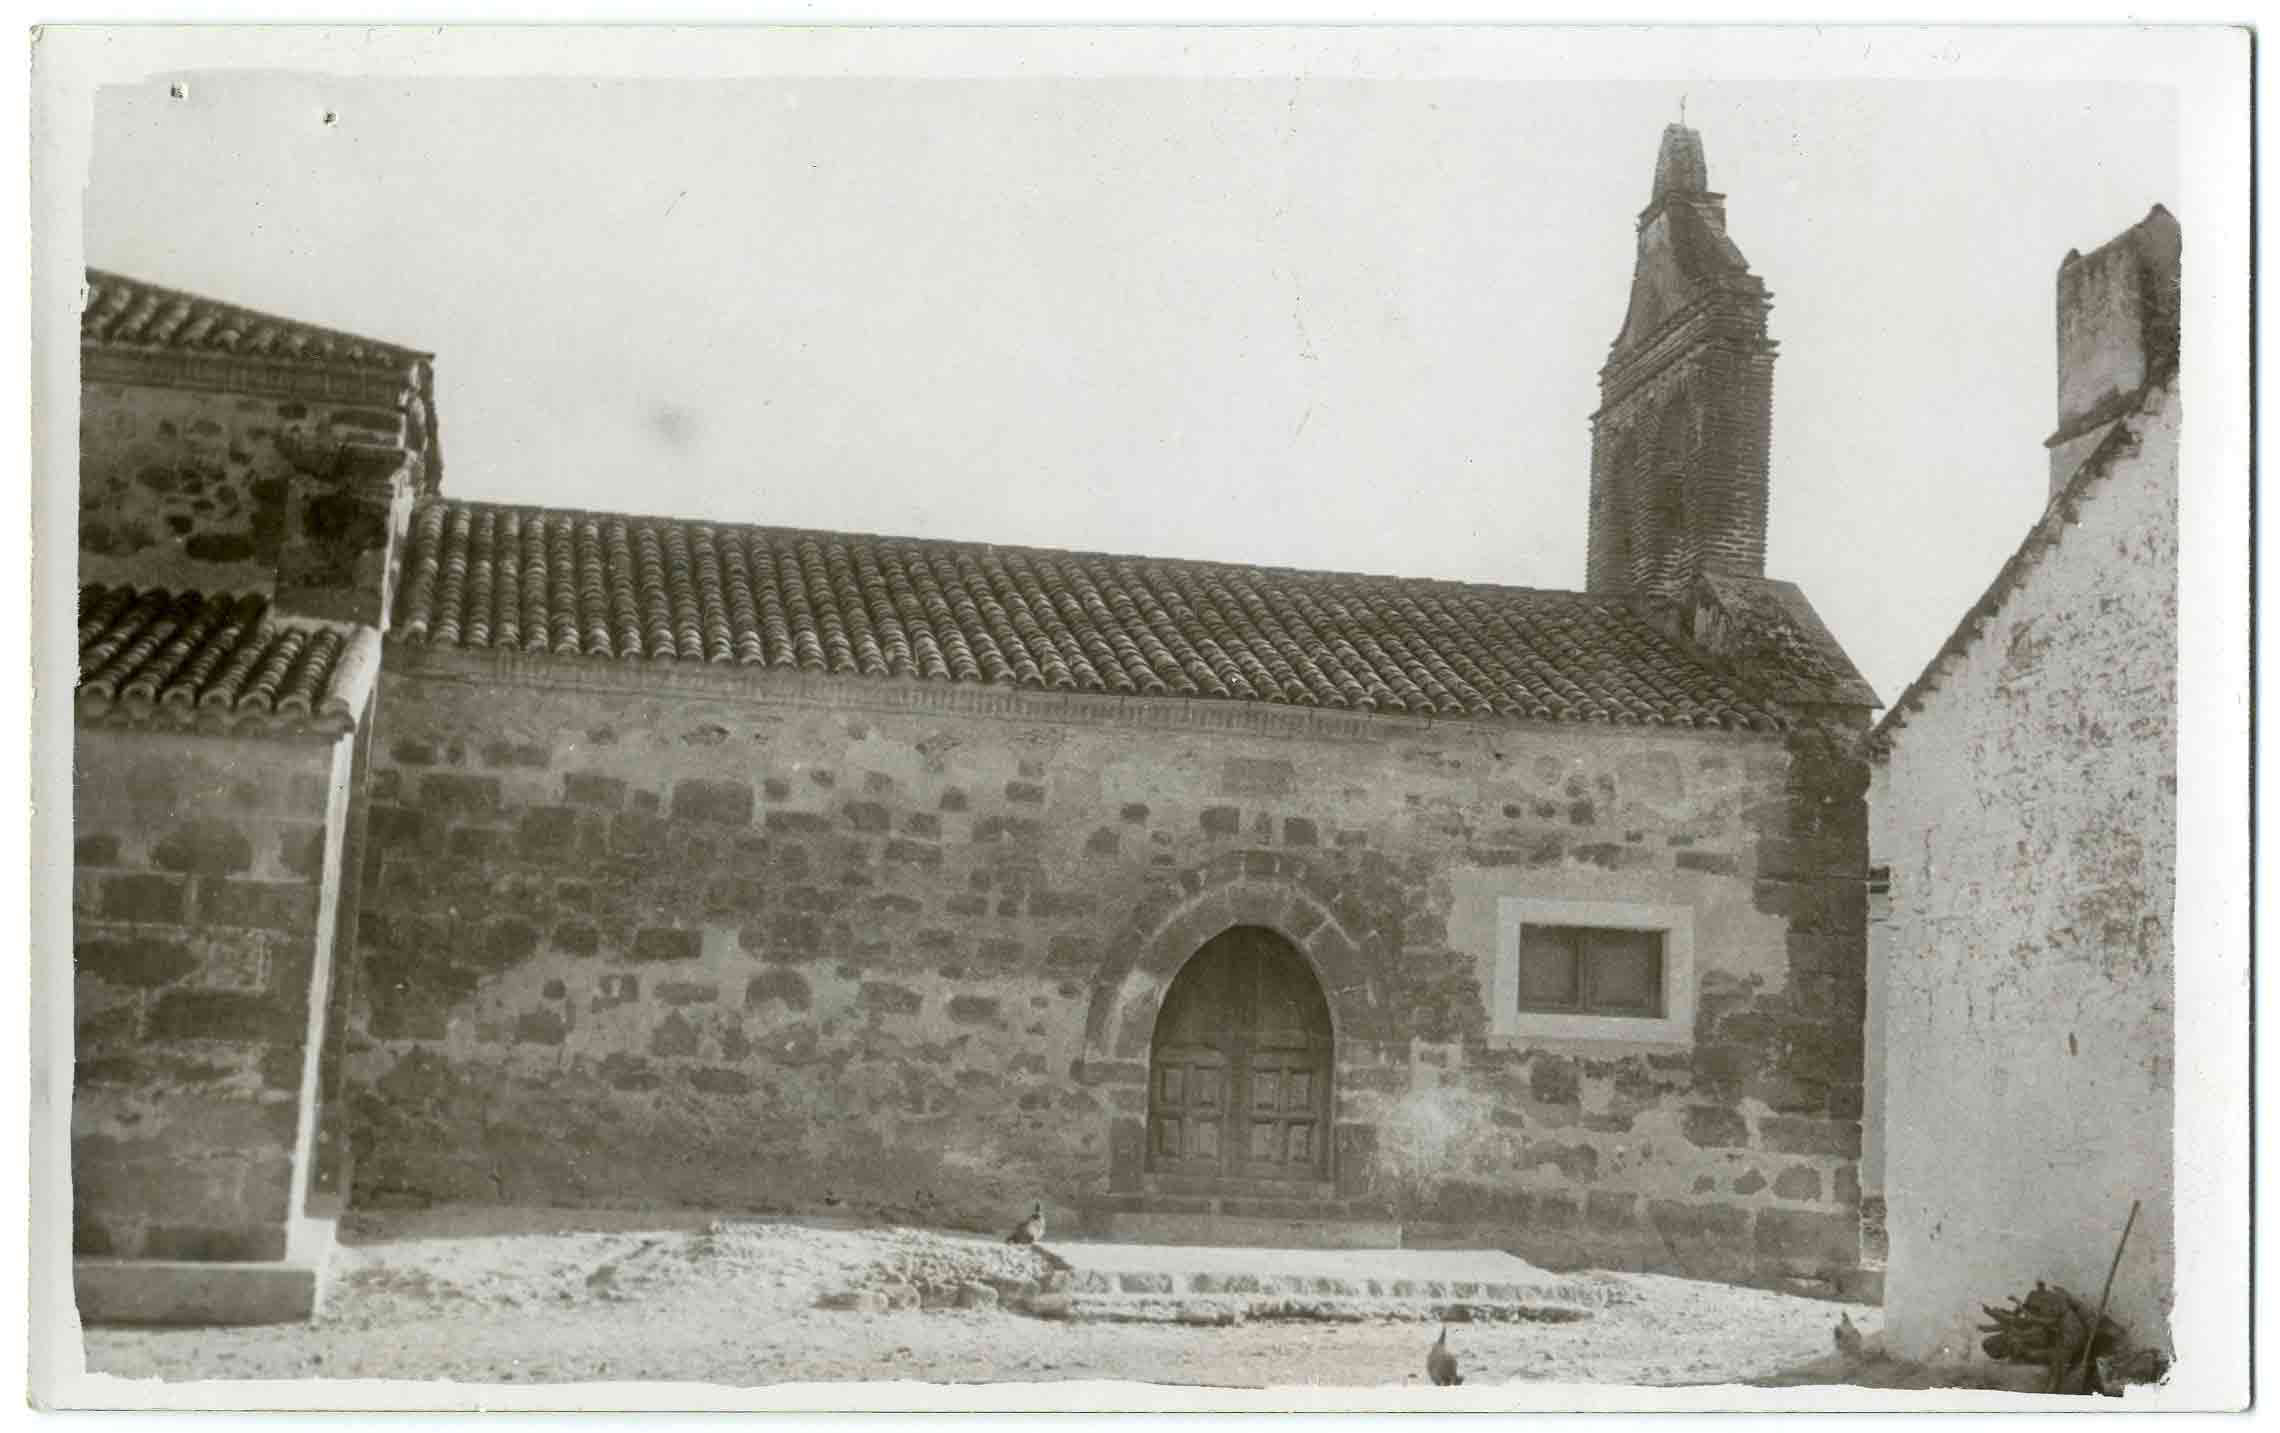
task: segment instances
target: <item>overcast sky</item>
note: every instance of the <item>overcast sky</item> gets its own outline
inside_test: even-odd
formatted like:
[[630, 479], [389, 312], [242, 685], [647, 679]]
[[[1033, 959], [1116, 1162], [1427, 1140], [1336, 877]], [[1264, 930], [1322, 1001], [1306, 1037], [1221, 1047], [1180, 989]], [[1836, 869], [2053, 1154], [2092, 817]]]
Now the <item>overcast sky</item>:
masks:
[[[1659, 134], [1680, 101], [1678, 84], [1312, 79], [367, 80], [235, 72], [102, 91], [84, 237], [90, 264], [435, 352], [447, 491], [464, 497], [1551, 587], [1580, 587], [1596, 373], [1619, 326]], [[1855, 81], [1686, 86], [1733, 237], [1775, 295], [1776, 362], [1769, 575], [1798, 581], [1887, 702], [1910, 682], [2041, 511], [2053, 414], [2056, 264], [2176, 198], [2179, 135], [2167, 90], [2107, 84]]]

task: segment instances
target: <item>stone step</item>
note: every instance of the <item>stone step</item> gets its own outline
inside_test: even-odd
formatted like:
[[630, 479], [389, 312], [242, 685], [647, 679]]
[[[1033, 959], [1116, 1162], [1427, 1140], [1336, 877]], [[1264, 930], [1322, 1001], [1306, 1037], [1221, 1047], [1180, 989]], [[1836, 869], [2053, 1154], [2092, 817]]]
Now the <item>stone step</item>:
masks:
[[1401, 1225], [1396, 1221], [1320, 1217], [1274, 1217], [1213, 1212], [1163, 1212], [1144, 1209], [1138, 1211], [1104, 1210], [1088, 1217], [1088, 1231], [1102, 1238], [1126, 1242], [1179, 1246], [1253, 1246], [1284, 1249], [1399, 1249], [1402, 1241]]
[[1280, 1319], [1349, 1322], [1375, 1319], [1569, 1322], [1589, 1318], [1614, 1295], [1607, 1281], [1550, 1274], [1500, 1251], [1420, 1251], [1077, 1242], [1053, 1244], [1051, 1254], [1065, 1266], [1046, 1281], [1043, 1291], [1014, 1305], [1039, 1317], [1091, 1321], [1217, 1325]]
[[1334, 1201], [1338, 1198], [1334, 1181], [1303, 1181], [1252, 1179], [1229, 1179], [1213, 1177], [1151, 1174], [1144, 1177], [1142, 1188], [1145, 1194], [1221, 1198], [1262, 1199], [1318, 1203]]

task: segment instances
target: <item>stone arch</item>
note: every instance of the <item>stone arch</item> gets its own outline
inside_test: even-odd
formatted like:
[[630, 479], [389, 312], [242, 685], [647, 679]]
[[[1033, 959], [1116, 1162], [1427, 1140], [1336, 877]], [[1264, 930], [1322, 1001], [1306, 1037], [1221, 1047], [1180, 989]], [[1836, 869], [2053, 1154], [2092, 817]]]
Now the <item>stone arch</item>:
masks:
[[1096, 972], [1082, 1058], [1090, 1081], [1124, 1082], [1119, 1075], [1144, 1084], [1150, 1044], [1164, 993], [1187, 960], [1216, 935], [1238, 926], [1259, 926], [1282, 936], [1311, 966], [1329, 1005], [1333, 1036], [1342, 1058], [1357, 1043], [1374, 1048], [1388, 1037], [1383, 1003], [1363, 950], [1324, 899], [1294, 883], [1273, 879], [1237, 878], [1194, 894], [1153, 921], [1143, 933], [1130, 931], [1113, 945]]
[[[1282, 871], [1272, 853], [1228, 854], [1187, 875], [1180, 888], [1145, 901], [1113, 939], [1096, 972], [1077, 1076], [1105, 1096], [1109, 1139], [1108, 1198], [1134, 1198], [1144, 1185], [1150, 1048], [1164, 995], [1187, 960], [1212, 938], [1236, 926], [1262, 927], [1286, 939], [1311, 968], [1323, 991], [1332, 1022], [1334, 1091], [1346, 1089], [1357, 1067], [1380, 1061], [1392, 1031], [1385, 1001], [1363, 945], [1352, 933], [1362, 913], [1303, 871]], [[1333, 1096], [1331, 1166], [1341, 1197], [1368, 1193], [1377, 1136], [1376, 1126], [1345, 1118], [1340, 1094]]]

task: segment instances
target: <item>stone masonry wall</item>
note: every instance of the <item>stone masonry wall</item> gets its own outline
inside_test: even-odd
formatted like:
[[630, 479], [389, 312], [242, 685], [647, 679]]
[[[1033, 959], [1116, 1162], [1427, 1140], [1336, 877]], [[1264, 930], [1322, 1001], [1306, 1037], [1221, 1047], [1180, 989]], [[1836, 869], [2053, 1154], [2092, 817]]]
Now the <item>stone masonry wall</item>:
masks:
[[315, 981], [330, 946], [324, 890], [338, 839], [346, 744], [229, 739], [82, 726], [75, 745], [74, 949], [76, 1052], [72, 1138], [75, 1252], [82, 1255], [207, 1260], [283, 1259], [302, 1188], [299, 1152], [308, 1139], [307, 1083]]
[[[352, 1066], [356, 1203], [479, 1201], [817, 1210], [836, 1206], [987, 1229], [1039, 1194], [1064, 1226], [1125, 1180], [1145, 1110], [1145, 1033], [1190, 929], [1247, 919], [1280, 927], [1331, 977], [1338, 1190], [1430, 1241], [1483, 1240], [1562, 1262], [1600, 1261], [1740, 1278], [1845, 1268], [1857, 1259], [1866, 769], [1841, 740], [1637, 729], [1361, 723], [1366, 740], [1203, 725], [1047, 718], [1049, 697], [998, 715], [913, 708], [900, 686], [815, 680], [826, 701], [790, 699], [758, 678], [741, 695], [670, 691], [621, 666], [469, 661], [391, 647], [375, 729]], [[1692, 1047], [1547, 1042], [1508, 1048], [1489, 1037], [1498, 899], [1508, 896], [1688, 904], [1695, 910], [1700, 996]], [[1151, 941], [1178, 944], [1164, 969], [1135, 965]]]
[[379, 443], [403, 441], [405, 420], [401, 411], [290, 398], [256, 397], [206, 389], [92, 382], [82, 388], [80, 426], [80, 580], [241, 592], [271, 590], [288, 527], [288, 496], [293, 467], [278, 445], [281, 432], [317, 433]]
[[1879, 928], [1887, 1051], [1886, 1163], [1892, 1248], [1887, 1325], [1897, 1348], [1914, 1356], [1975, 1348], [1978, 1303], [2044, 1278], [2096, 1297], [2132, 1198], [2145, 1203], [2114, 1284], [2113, 1311], [2141, 1340], [2163, 1344], [2173, 1285], [2175, 712], [2177, 655], [2176, 399], [2136, 419], [2140, 446], [2086, 493], [2074, 525], [2043, 553], [1971, 646], [1891, 739], [1886, 797], [1875, 810], [1875, 850], [1892, 868], [1891, 920]]

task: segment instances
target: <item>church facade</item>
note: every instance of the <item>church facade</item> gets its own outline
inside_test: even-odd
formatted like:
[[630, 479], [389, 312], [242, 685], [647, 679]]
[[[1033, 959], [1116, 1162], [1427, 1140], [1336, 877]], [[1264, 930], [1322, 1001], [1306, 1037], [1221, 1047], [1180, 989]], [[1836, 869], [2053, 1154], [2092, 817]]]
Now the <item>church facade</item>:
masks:
[[[447, 495], [420, 354], [365, 344], [378, 378], [327, 403], [159, 380], [262, 318], [131, 283], [122, 316], [92, 305], [82, 349], [141, 382], [88, 389], [81, 615], [79, 1077], [74, 1124], [82, 1292], [159, 1258], [295, 1262], [283, 1231], [341, 1208], [472, 1201], [827, 1212], [992, 1229], [1037, 1197], [1057, 1227], [1132, 1239], [1498, 1246], [1538, 1261], [1841, 1287], [1858, 1268], [1870, 692], [1796, 587], [1764, 576], [1772, 363], [1767, 294], [1730, 237], [1694, 131], [1668, 128], [1638, 230], [1635, 284], [1595, 419], [1587, 591], [1552, 591], [500, 505]], [[271, 465], [227, 515], [139, 485], [160, 422], [220, 424], [222, 477]], [[240, 647], [322, 629], [329, 665], [296, 654], [266, 691], [309, 689], [284, 729], [220, 721]], [[249, 964], [209, 892], [299, 881], [291, 921], [259, 967], [273, 984], [231, 998], [215, 972]], [[193, 1221], [146, 1161], [216, 1137], [192, 1095], [237, 1110], [245, 1151]], [[162, 789], [117, 775], [175, 749], [219, 775]], [[259, 744], [287, 738], [331, 765], [296, 786]], [[240, 801], [257, 767], [307, 810]], [[292, 358], [329, 384], [348, 370], [331, 352]], [[357, 341], [285, 324], [307, 350]], [[113, 729], [130, 687], [150, 710]], [[272, 1023], [219, 1018], [255, 1000]]]

